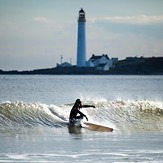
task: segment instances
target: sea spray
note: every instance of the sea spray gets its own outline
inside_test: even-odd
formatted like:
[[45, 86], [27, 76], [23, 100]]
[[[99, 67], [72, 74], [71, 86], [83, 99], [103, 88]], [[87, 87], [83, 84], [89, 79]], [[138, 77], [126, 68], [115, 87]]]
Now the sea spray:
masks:
[[[96, 106], [94, 109], [88, 108], [83, 108], [81, 111], [88, 116], [90, 122], [98, 124], [102, 124], [106, 126], [113, 127], [113, 128], [123, 132], [146, 131], [163, 131], [163, 124], [162, 126], [163, 119], [163, 102], [159, 101], [111, 101], [104, 100], [100, 101], [96, 100], [95, 101], [86, 101], [86, 103], [90, 103]], [[59, 106], [54, 104], [46, 105], [48, 104], [37, 103], [15, 102], [6, 102], [0, 104], [0, 128], [4, 128], [8, 126], [13, 127], [19, 126], [30, 127], [44, 126], [45, 127], [52, 127], [56, 128], [61, 127], [65, 127], [68, 123], [69, 113], [74, 103], [68, 104], [63, 104]]]

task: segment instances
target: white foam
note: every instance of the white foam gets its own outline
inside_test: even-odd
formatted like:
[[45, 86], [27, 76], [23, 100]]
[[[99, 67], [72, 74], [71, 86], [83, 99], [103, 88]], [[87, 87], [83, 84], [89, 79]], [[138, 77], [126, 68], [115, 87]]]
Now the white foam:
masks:
[[7, 154], [6, 156], [10, 158], [11, 159], [13, 159], [16, 160], [14, 159], [19, 160], [23, 160], [27, 159], [27, 155], [23, 154]]

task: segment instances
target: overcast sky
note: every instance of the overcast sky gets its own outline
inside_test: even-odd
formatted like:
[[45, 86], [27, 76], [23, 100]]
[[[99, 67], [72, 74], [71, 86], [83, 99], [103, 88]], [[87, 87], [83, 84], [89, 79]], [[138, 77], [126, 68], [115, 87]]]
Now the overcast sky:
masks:
[[5, 70], [30, 70], [42, 68], [48, 68], [55, 67], [57, 62], [60, 63], [60, 57], [63, 56], [63, 61], [71, 62], [76, 65], [77, 39], [77, 23], [78, 13], [81, 7], [86, 11], [86, 27], [87, 59], [89, 59], [92, 54], [108, 54], [109, 58], [118, 57], [119, 59], [123, 59], [129, 56], [142, 56], [146, 57], [157, 56], [163, 56], [163, 0], [0, 0], [0, 69]]

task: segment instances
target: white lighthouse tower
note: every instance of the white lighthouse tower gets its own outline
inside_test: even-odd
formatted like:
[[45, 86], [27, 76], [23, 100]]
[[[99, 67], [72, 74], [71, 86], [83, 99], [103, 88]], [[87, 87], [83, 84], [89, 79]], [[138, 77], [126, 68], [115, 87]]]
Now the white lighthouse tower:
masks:
[[86, 63], [85, 64], [86, 60], [86, 43], [85, 28], [85, 24], [86, 20], [85, 17], [85, 13], [83, 9], [81, 8], [80, 12], [79, 10], [78, 26], [78, 35], [77, 50], [77, 67], [85, 67]]

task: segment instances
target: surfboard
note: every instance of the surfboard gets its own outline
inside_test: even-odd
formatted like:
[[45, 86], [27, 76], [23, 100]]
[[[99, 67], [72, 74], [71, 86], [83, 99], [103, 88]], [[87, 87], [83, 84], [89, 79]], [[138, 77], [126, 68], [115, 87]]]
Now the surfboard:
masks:
[[84, 125], [86, 125], [81, 127], [83, 127], [93, 131], [107, 132], [112, 132], [113, 130], [114, 129], [106, 126], [90, 123], [88, 122], [84, 122]]

